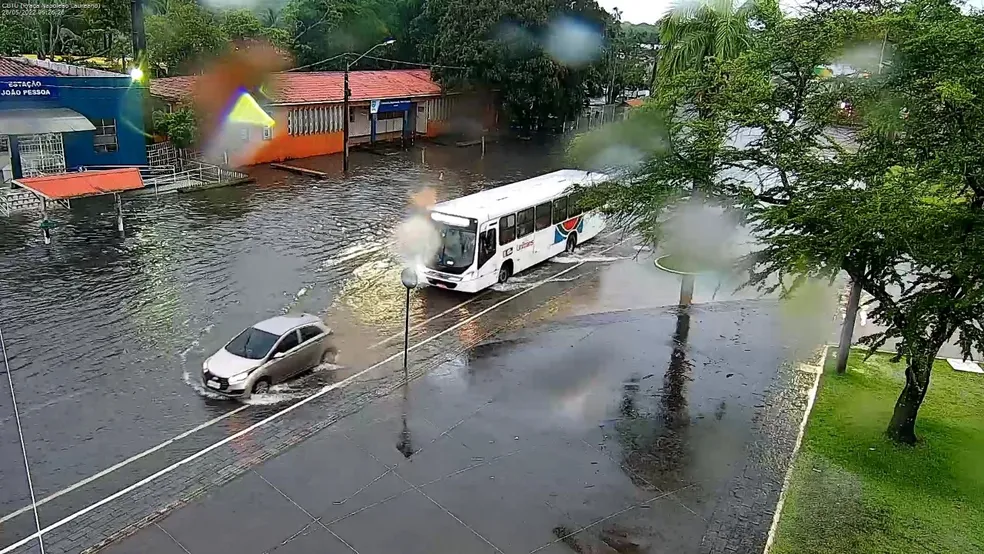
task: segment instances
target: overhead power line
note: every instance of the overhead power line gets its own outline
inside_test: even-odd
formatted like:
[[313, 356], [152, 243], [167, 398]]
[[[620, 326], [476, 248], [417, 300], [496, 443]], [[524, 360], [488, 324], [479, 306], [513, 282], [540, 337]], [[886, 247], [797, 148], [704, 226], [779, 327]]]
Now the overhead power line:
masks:
[[410, 62], [367, 55], [366, 57], [374, 60], [407, 65], [420, 67], [431, 68], [450, 69], [467, 70], [467, 67], [442, 65], [438, 64], [433, 64]]

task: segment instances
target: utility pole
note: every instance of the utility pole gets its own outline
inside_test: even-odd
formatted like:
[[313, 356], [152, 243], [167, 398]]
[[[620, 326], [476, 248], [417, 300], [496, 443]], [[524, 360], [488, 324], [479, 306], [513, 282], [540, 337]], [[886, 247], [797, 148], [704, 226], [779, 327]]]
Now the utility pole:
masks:
[[350, 119], [349, 106], [351, 93], [349, 85], [349, 72], [350, 66], [347, 54], [344, 59], [345, 66], [344, 71], [343, 102], [343, 169], [346, 174], [350, 169], [349, 153]]
[[349, 107], [351, 92], [349, 85], [349, 72], [351, 67], [357, 63], [364, 57], [377, 48], [391, 45], [395, 43], [395, 39], [390, 38], [381, 43], [375, 45], [362, 54], [349, 64], [348, 59], [348, 53], [345, 56], [343, 103], [344, 120], [343, 125], [343, 169], [347, 173], [350, 165], [349, 160], [349, 124], [350, 120]]
[[144, 22], [143, 4], [143, 0], [130, 0], [131, 10], [131, 40], [134, 65], [142, 68], [144, 60], [146, 48], [146, 38]]

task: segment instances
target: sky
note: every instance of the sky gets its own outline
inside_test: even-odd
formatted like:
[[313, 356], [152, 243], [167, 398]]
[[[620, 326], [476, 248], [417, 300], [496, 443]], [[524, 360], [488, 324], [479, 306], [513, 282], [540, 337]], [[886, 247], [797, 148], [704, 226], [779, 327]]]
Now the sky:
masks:
[[[599, 0], [599, 4], [608, 11], [619, 9], [622, 13], [622, 20], [631, 23], [654, 23], [675, 4], [677, 0]], [[967, 0], [966, 4], [970, 7], [977, 9], [984, 9], [984, 0]], [[780, 0], [780, 5], [787, 9], [797, 6], [797, 0]]]
[[599, 4], [608, 11], [612, 11], [617, 8], [622, 11], [623, 21], [631, 23], [655, 23], [672, 5], [671, 0], [599, 0]]

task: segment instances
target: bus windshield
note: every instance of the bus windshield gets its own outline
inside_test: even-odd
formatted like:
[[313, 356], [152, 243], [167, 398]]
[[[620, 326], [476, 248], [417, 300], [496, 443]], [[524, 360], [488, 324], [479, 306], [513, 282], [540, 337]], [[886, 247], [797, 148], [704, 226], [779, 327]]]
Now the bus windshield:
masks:
[[435, 269], [452, 273], [461, 273], [473, 264], [475, 256], [476, 233], [468, 228], [456, 227], [442, 224], [437, 227], [441, 237], [441, 242], [431, 266]]

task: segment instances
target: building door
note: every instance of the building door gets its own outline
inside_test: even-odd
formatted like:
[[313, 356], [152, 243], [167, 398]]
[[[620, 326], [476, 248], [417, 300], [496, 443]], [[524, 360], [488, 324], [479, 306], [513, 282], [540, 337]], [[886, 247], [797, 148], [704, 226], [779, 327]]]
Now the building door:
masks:
[[0, 183], [5, 183], [13, 179], [12, 167], [12, 163], [8, 137], [5, 135], [0, 135]]
[[49, 174], [64, 173], [66, 169], [63, 141], [61, 133], [49, 133], [45, 134], [21, 136], [18, 141], [23, 177], [32, 177]]
[[415, 129], [418, 134], [422, 135], [426, 135], [427, 131], [427, 122], [428, 120], [426, 103], [420, 101], [416, 106]]

